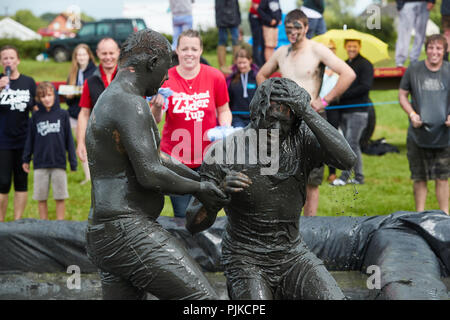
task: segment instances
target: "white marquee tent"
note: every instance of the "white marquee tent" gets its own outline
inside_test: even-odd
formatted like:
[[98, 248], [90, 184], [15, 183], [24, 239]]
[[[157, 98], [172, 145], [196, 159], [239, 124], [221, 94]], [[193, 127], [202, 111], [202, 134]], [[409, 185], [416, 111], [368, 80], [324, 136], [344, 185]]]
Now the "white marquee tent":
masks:
[[37, 33], [25, 26], [8, 17], [6, 17], [0, 21], [0, 39], [7, 38], [16, 38], [24, 41], [27, 40], [39, 40], [43, 37]]

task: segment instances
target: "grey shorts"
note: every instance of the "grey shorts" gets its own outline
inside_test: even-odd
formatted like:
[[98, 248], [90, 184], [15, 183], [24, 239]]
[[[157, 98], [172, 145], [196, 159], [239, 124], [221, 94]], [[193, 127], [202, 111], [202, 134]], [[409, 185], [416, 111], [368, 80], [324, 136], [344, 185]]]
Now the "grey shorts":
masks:
[[317, 186], [321, 185], [322, 183], [323, 178], [324, 174], [324, 167], [322, 164], [322, 166], [318, 168], [314, 168], [310, 173], [309, 177], [308, 178], [308, 185]]
[[56, 200], [61, 200], [69, 198], [67, 180], [67, 175], [65, 169], [55, 168], [45, 168], [43, 169], [34, 169], [34, 188], [33, 199], [39, 201], [43, 201], [48, 199], [50, 184], [51, 182], [53, 193], [53, 198]]
[[89, 224], [86, 233], [87, 255], [100, 270], [102, 285], [103, 299], [108, 300], [143, 299], [147, 291], [160, 299], [192, 299], [197, 300], [202, 299], [218, 299], [217, 295], [197, 263], [188, 253], [181, 243], [158, 223], [144, 217], [122, 218], [98, 224]]
[[440, 180], [447, 180], [450, 176], [450, 147], [442, 148], [421, 148], [411, 139], [407, 139], [407, 156], [411, 173], [411, 179], [417, 181], [423, 181], [439, 179]]

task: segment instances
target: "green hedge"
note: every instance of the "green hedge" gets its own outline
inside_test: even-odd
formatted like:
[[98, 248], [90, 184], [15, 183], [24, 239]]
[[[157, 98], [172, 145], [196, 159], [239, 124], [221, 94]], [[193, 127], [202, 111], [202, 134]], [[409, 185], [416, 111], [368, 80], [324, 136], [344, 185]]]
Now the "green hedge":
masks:
[[9, 39], [3, 38], [5, 39], [0, 39], [0, 47], [3, 47], [5, 45], [11, 45], [16, 47], [19, 51], [20, 58], [25, 59], [35, 59], [37, 55], [46, 51], [45, 42], [46, 44], [47, 40], [33, 40], [23, 41], [19, 39]]

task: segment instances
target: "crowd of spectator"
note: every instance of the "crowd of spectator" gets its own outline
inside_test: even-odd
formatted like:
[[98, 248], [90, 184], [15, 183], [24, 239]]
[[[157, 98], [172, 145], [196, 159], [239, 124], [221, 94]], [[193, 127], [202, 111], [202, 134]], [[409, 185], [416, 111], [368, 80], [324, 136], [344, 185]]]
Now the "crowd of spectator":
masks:
[[[278, 0], [252, 0], [248, 14], [252, 37], [252, 45], [241, 43], [240, 30], [241, 18], [238, 0], [216, 1], [216, 20], [219, 36], [217, 50], [219, 70], [205, 64], [202, 57], [203, 45], [199, 32], [193, 30], [192, 11], [193, 0], [170, 1], [173, 18], [173, 47], [177, 64], [172, 67], [158, 94], [148, 99], [156, 123], [165, 120], [160, 147], [161, 151], [173, 157], [195, 171], [202, 163], [204, 151], [211, 142], [203, 137], [212, 128], [246, 127], [249, 122], [249, 106], [258, 85], [279, 70], [282, 76], [295, 81], [309, 92], [313, 109], [342, 132], [358, 159], [354, 167], [355, 176], [351, 177], [351, 171], [344, 171], [337, 178], [335, 168], [330, 168], [328, 180], [332, 186], [365, 183], [360, 144], [361, 135], [369, 120], [364, 104], [370, 105], [369, 93], [373, 82], [373, 64], [361, 54], [361, 39], [346, 39], [344, 46], [349, 58], [345, 62], [336, 56], [336, 43], [331, 40], [326, 46], [310, 40], [313, 36], [323, 34], [327, 29], [323, 15], [325, 8], [325, 1], [304, 1], [303, 6], [288, 13], [285, 22], [285, 29], [290, 44], [275, 49], [278, 43], [278, 27], [281, 22], [282, 10]], [[3, 72], [0, 77], [0, 221], [4, 221], [8, 205], [8, 195], [14, 181], [14, 219], [21, 219], [26, 205], [30, 164], [33, 160], [34, 176], [33, 199], [37, 201], [41, 219], [48, 219], [47, 199], [50, 185], [56, 202], [56, 219], [64, 219], [65, 211], [64, 199], [68, 197], [66, 169], [67, 152], [71, 170], [77, 170], [76, 154], [80, 160], [85, 174], [84, 184], [90, 180], [85, 140], [87, 124], [97, 99], [117, 74], [120, 47], [112, 38], [104, 38], [98, 43], [96, 53], [101, 63], [96, 67], [94, 56], [87, 45], [81, 44], [73, 51], [71, 68], [67, 81], [70, 86], [82, 88], [81, 93], [65, 95], [68, 111], [60, 108], [58, 93], [50, 82], [43, 82], [36, 86], [34, 79], [19, 72], [20, 54], [15, 47], [7, 45], [0, 49], [0, 56]], [[407, 143], [408, 155], [417, 211], [425, 210], [426, 184], [428, 180], [436, 180], [436, 194], [440, 208], [448, 214], [448, 178], [450, 174], [450, 117], [448, 113], [449, 99], [450, 67], [448, 61], [448, 43], [450, 35], [450, 0], [443, 0], [441, 7], [443, 35], [434, 35], [425, 40], [425, 27], [435, 0], [397, 1], [399, 20], [395, 60], [396, 66], [403, 67], [408, 56], [411, 28], [416, 30], [414, 43], [409, 57], [410, 63], [400, 84], [399, 102], [410, 118]], [[315, 215], [319, 199], [318, 186], [323, 182], [323, 166], [309, 177], [304, 215]], [[173, 196], [171, 199], [175, 217], [183, 219], [191, 196]], [[230, 33], [233, 55], [233, 66], [226, 66], [228, 35]], [[325, 110], [328, 105], [359, 105], [363, 106], [336, 110]], [[178, 149], [184, 132], [193, 137], [184, 148]], [[426, 58], [418, 62], [424, 41]], [[76, 134], [76, 153], [72, 131]]]

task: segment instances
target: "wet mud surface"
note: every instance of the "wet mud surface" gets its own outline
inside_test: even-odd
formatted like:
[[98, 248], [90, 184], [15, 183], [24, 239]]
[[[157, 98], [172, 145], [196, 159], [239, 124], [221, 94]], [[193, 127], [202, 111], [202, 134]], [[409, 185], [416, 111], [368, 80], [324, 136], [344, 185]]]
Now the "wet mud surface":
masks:
[[[72, 286], [76, 284], [70, 274], [60, 273], [10, 273], [6, 274], [0, 274], [0, 300], [102, 300], [101, 283], [98, 275], [94, 273], [90, 274], [81, 274], [80, 283], [80, 289], [69, 289], [67, 283], [69, 282]], [[355, 300], [372, 300], [376, 295], [378, 290], [368, 290], [366, 284], [368, 276], [357, 271], [335, 271], [331, 273], [348, 299]], [[205, 273], [222, 300], [228, 300], [228, 295], [226, 289], [225, 278], [222, 273]], [[450, 278], [442, 279], [450, 292]], [[147, 299], [152, 300], [157, 298], [148, 294]]]

